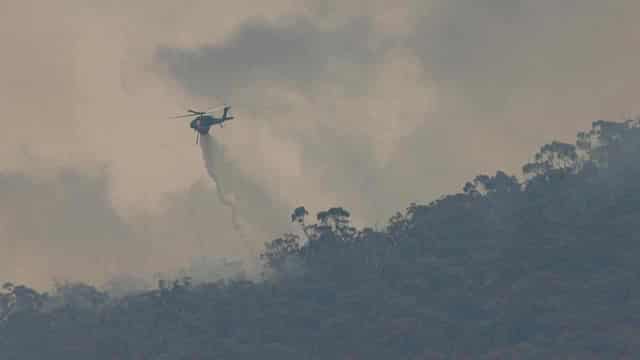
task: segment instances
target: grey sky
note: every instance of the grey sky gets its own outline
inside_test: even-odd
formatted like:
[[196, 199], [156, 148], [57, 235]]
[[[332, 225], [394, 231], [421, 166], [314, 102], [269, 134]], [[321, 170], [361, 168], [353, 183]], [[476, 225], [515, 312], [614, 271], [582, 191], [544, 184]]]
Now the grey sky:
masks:
[[[427, 202], [441, 194], [459, 190], [464, 182], [478, 173], [502, 169], [515, 173], [539, 146], [554, 139], [571, 141], [576, 132], [599, 118], [615, 119], [638, 111], [635, 90], [640, 74], [636, 69], [640, 55], [636, 45], [640, 30], [635, 19], [640, 3], [629, 0], [519, 0], [344, 1], [238, 0], [232, 3], [204, 1], [61, 1], [53, 3], [9, 0], [0, 12], [0, 39], [5, 47], [0, 63], [0, 123], [5, 130], [0, 135], [0, 174], [11, 181], [0, 183], [0, 194], [12, 194], [20, 182], [34, 188], [5, 199], [3, 217], [21, 215], [14, 228], [3, 227], [0, 244], [13, 244], [14, 255], [0, 255], [5, 264], [28, 264], [44, 257], [49, 265], [24, 265], [24, 272], [10, 275], [41, 282], [77, 269], [89, 278], [102, 279], [105, 270], [91, 262], [69, 261], [70, 247], [77, 250], [76, 259], [92, 259], [93, 253], [121, 254], [120, 269], [154, 271], [182, 265], [191, 256], [202, 255], [202, 235], [209, 227], [214, 236], [205, 253], [214, 256], [241, 254], [231, 231], [227, 210], [215, 200], [198, 149], [185, 122], [166, 119], [188, 107], [203, 107], [229, 101], [238, 118], [229, 126], [212, 130], [223, 146], [234, 190], [243, 200], [247, 221], [271, 236], [287, 230], [288, 211], [299, 204], [315, 210], [341, 204], [351, 210], [358, 224], [380, 223], [412, 201]], [[81, 211], [102, 235], [84, 242], [86, 227], [69, 225]], [[57, 206], [57, 216], [48, 216], [54, 198], [42, 189], [63, 188], [70, 204]], [[106, 164], [105, 170], [92, 177], [51, 177], [63, 167], [84, 175]], [[43, 203], [41, 212], [9, 210], [25, 202], [35, 207]], [[77, 185], [87, 194], [75, 203]], [[35, 234], [33, 223], [52, 232]], [[205, 227], [197, 227], [200, 217], [212, 221]], [[267, 239], [251, 238], [256, 245]], [[144, 257], [144, 267], [135, 261]]]

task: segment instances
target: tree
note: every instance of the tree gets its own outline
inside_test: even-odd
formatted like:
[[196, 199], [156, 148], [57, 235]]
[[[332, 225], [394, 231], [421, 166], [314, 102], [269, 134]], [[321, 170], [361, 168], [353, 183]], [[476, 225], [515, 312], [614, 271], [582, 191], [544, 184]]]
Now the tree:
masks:
[[514, 176], [509, 176], [502, 171], [497, 171], [495, 176], [479, 175], [474, 178], [472, 182], [467, 182], [463, 189], [464, 193], [474, 196], [483, 195], [489, 193], [506, 193], [517, 192], [521, 190], [521, 186], [516, 177]]
[[265, 251], [260, 256], [266, 263], [270, 267], [276, 270], [283, 270], [287, 260], [287, 259], [292, 256], [300, 254], [299, 236], [292, 234], [286, 234], [283, 236], [265, 244]]
[[59, 301], [60, 305], [69, 306], [77, 308], [96, 308], [105, 304], [109, 301], [109, 296], [107, 293], [100, 291], [94, 287], [83, 283], [77, 283], [66, 282], [54, 284], [55, 288], [52, 298]]
[[322, 211], [317, 214], [317, 219], [320, 223], [317, 229], [321, 232], [329, 231], [334, 233], [343, 240], [352, 239], [356, 232], [355, 228], [350, 225], [350, 213], [342, 207], [334, 207], [324, 211]]
[[304, 206], [300, 206], [295, 209], [294, 210], [291, 216], [291, 221], [294, 222], [298, 222], [304, 225], [304, 219], [308, 214], [308, 212]]
[[308, 212], [304, 206], [300, 206], [295, 209], [291, 215], [291, 222], [298, 222], [301, 226], [304, 233], [308, 241], [312, 238], [310, 238], [309, 228], [306, 224], [305, 221], [305, 217], [309, 214]]
[[4, 284], [0, 293], [0, 323], [9, 319], [14, 314], [21, 312], [31, 312], [41, 309], [47, 296], [46, 294], [41, 294], [31, 288], [21, 285], [15, 285], [12, 283], [8, 282]]
[[569, 171], [575, 170], [577, 166], [578, 156], [575, 145], [556, 141], [553, 141], [552, 143], [544, 145], [540, 149], [535, 155], [535, 161], [524, 165], [522, 170], [525, 175], [541, 176], [549, 173], [554, 170]]

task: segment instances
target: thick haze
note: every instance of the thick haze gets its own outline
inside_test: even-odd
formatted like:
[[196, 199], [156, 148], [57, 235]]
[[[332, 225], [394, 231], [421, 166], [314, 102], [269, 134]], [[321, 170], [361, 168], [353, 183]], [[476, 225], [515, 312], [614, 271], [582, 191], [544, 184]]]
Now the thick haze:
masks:
[[189, 107], [203, 108], [229, 101], [237, 118], [228, 127], [212, 129], [227, 158], [223, 176], [229, 178], [243, 207], [241, 216], [254, 227], [252, 242], [257, 246], [271, 237], [287, 230], [288, 213], [299, 204], [314, 210], [339, 205], [351, 210], [358, 224], [380, 224], [411, 201], [426, 202], [445, 192], [457, 191], [471, 176], [499, 168], [516, 173], [538, 146], [553, 139], [572, 141], [575, 133], [599, 118], [616, 119], [636, 112], [640, 29], [635, 18], [640, 6], [636, 1], [555, 0], [311, 1], [276, 0], [200, 1], [7, 1], [0, 5], [0, 39], [4, 47], [0, 59], [0, 121], [2, 125], [0, 160], [0, 281], [6, 279], [41, 285], [61, 276], [101, 281], [113, 273], [162, 271], [186, 265], [194, 256], [244, 256], [246, 250], [232, 229], [229, 211], [218, 200], [187, 122], [167, 119]]

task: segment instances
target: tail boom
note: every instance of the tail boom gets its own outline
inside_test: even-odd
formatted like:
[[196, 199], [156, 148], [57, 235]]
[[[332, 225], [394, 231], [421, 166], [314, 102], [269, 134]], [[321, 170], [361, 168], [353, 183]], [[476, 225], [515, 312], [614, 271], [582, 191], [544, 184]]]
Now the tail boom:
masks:
[[233, 116], [229, 116], [229, 112], [231, 108], [230, 106], [226, 106], [224, 109], [224, 112], [222, 118], [223, 121], [235, 119], [234, 118]]

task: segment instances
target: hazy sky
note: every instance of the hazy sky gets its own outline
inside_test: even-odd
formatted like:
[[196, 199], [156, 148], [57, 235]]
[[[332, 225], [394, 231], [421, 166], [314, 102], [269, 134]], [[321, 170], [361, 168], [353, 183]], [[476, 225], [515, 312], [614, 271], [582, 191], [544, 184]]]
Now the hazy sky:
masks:
[[241, 199], [245, 220], [254, 226], [253, 244], [257, 246], [287, 228], [288, 213], [299, 204], [315, 211], [340, 204], [351, 210], [358, 224], [379, 224], [412, 201], [427, 202], [444, 193], [458, 191], [464, 182], [479, 173], [503, 169], [516, 174], [539, 146], [554, 139], [572, 141], [576, 132], [603, 118], [614, 120], [636, 113], [640, 30], [636, 17], [640, 3], [629, 0], [434, 0], [428, 1], [286, 0], [186, 1], [6, 0], [0, 4], [0, 40], [4, 47], [0, 59], [0, 198], [0, 246], [9, 251], [0, 251], [0, 278], [43, 284], [55, 277], [103, 278], [107, 272], [163, 270], [184, 265], [193, 255], [240, 256], [245, 251], [232, 231], [228, 210], [217, 201], [187, 121], [166, 119], [190, 106], [200, 108], [227, 102], [233, 105], [236, 118], [228, 127], [212, 129], [228, 160], [222, 175]]

